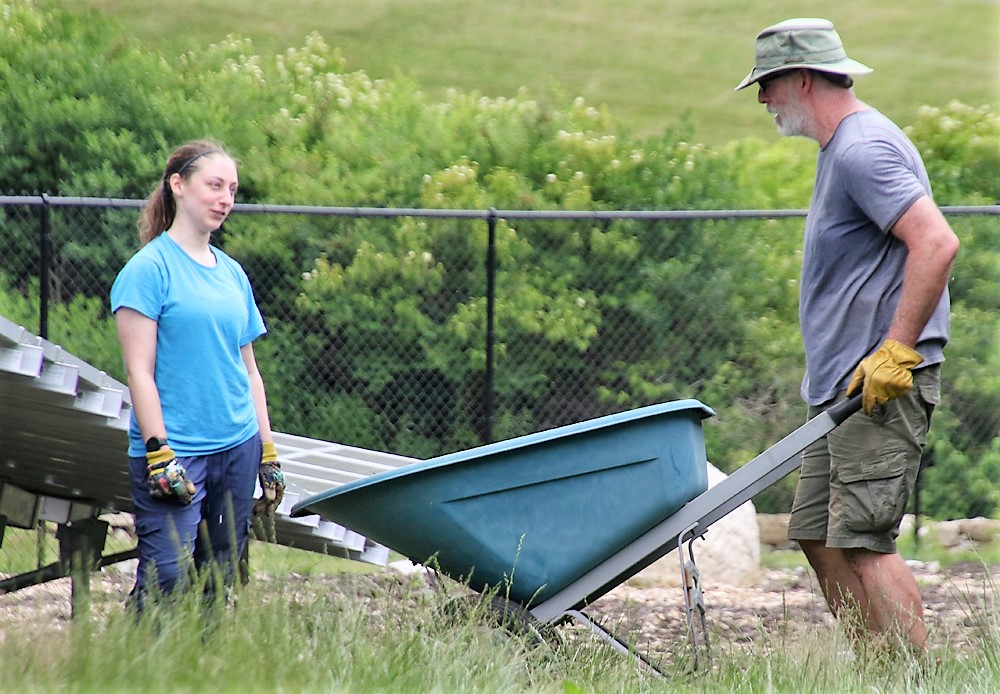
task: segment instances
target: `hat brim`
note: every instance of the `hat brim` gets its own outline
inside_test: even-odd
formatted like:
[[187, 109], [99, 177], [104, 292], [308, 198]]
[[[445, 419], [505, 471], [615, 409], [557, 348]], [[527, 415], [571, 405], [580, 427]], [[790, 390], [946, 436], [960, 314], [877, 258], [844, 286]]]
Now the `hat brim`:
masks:
[[871, 73], [873, 69], [849, 58], [830, 63], [791, 63], [772, 68], [762, 69], [755, 67], [740, 83], [733, 91], [739, 91], [774, 74], [800, 69], [806, 69], [844, 75], [859, 75]]

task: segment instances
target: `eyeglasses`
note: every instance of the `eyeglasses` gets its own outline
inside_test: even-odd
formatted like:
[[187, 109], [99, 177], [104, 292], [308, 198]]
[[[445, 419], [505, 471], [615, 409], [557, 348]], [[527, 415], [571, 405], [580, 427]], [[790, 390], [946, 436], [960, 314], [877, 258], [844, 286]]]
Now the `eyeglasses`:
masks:
[[762, 93], [766, 94], [769, 87], [775, 82], [780, 79], [788, 76], [798, 71], [796, 68], [773, 74], [764, 79], [758, 81], [759, 88]]
[[777, 80], [784, 75], [778, 74], [780, 75], [772, 76], [767, 79], [758, 81], [760, 92], [766, 94], [770, 86]]

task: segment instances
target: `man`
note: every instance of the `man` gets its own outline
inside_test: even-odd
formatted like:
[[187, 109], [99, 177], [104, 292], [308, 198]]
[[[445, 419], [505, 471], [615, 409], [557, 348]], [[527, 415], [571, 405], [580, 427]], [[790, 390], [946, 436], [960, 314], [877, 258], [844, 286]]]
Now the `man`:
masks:
[[856, 636], [885, 638], [890, 646], [899, 640], [921, 654], [927, 646], [919, 586], [895, 548], [899, 525], [914, 486], [932, 412], [940, 393], [940, 366], [949, 333], [948, 276], [960, 243], [931, 198], [930, 186], [919, 152], [897, 126], [855, 96], [852, 77], [872, 70], [848, 57], [833, 24], [823, 19], [791, 19], [765, 29], [756, 37], [756, 65], [736, 89], [758, 84], [758, 96], [783, 134], [810, 137], [819, 143], [815, 188], [805, 227], [800, 299], [800, 322], [806, 353], [806, 370], [801, 390], [813, 416], [861, 390], [864, 409], [805, 450], [789, 526], [789, 538], [798, 541], [818, 578], [831, 612], [845, 619]]

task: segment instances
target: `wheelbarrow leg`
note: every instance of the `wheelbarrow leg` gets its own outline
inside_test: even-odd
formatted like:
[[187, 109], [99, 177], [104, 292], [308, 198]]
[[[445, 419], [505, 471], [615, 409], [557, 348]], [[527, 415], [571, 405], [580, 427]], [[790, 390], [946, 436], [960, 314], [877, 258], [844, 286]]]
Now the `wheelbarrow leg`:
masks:
[[[707, 613], [699, 571], [694, 558], [693, 543], [702, 535], [694, 536], [693, 532], [698, 524], [692, 524], [678, 535], [676, 543], [680, 563], [682, 586], [684, 591], [685, 613], [688, 630], [688, 635], [692, 650], [692, 660], [687, 672], [692, 672], [700, 668], [702, 651], [707, 661], [711, 659], [707, 621]], [[611, 646], [613, 649], [647, 667], [657, 675], [665, 679], [670, 679], [651, 659], [577, 609], [564, 610], [563, 615], [589, 628], [596, 637]], [[687, 542], [687, 559], [685, 559], [684, 546]]]
[[[696, 538], [692, 536], [687, 542], [688, 559], [685, 561], [684, 550], [685, 537], [698, 527], [694, 524], [679, 534], [677, 541], [678, 553], [680, 564], [682, 586], [684, 591], [685, 611], [689, 638], [692, 649], [692, 670], [696, 670], [699, 666], [699, 656], [703, 649], [707, 660], [711, 659], [705, 602], [701, 584], [700, 573], [696, 565], [693, 550], [693, 545]], [[699, 623], [701, 635], [700, 641], [696, 627], [696, 619]]]
[[611, 632], [592, 620], [580, 610], [567, 610], [564, 614], [581, 624], [588, 627], [597, 638], [611, 646], [615, 650], [624, 655], [635, 660], [640, 664], [644, 665], [657, 675], [665, 679], [669, 679], [667, 675], [649, 658], [634, 648]]

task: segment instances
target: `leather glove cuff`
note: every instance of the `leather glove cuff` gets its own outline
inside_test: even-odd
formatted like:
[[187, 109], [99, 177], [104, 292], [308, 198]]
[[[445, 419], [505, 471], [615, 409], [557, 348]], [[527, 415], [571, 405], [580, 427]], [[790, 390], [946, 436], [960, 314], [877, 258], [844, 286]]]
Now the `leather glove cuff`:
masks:
[[904, 344], [892, 339], [886, 339], [882, 344], [878, 351], [884, 350], [893, 363], [908, 369], [913, 369], [924, 361], [924, 357], [918, 352], [912, 348]]

